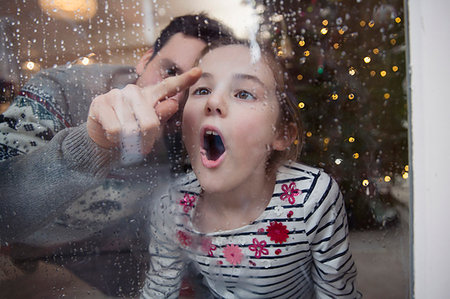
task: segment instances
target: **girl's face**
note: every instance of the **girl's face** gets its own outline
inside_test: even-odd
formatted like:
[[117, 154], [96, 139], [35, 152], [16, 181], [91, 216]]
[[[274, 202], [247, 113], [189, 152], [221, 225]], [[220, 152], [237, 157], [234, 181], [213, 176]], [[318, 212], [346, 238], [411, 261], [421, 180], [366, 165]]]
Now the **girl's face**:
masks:
[[206, 54], [201, 60], [199, 64], [203, 71], [201, 78], [189, 89], [189, 96], [183, 112], [183, 139], [190, 157], [193, 169], [197, 176], [205, 192], [226, 192], [244, 190], [239, 187], [249, 188], [255, 178], [259, 175], [266, 175], [266, 161], [273, 148], [279, 149], [283, 138], [278, 137], [276, 126], [280, 109], [276, 94], [276, 86], [273, 73], [263, 59], [252, 64], [249, 47], [239, 45], [229, 45], [217, 48]]

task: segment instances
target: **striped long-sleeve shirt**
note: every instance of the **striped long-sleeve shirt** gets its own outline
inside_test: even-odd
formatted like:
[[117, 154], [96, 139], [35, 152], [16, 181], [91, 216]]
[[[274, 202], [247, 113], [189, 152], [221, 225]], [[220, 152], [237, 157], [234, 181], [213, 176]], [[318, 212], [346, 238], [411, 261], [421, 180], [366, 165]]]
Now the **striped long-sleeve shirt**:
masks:
[[295, 163], [278, 168], [276, 184], [271, 200], [261, 215], [251, 223], [237, 229], [204, 234], [195, 230], [191, 222], [196, 200], [200, 194], [200, 184], [193, 174], [189, 175], [165, 198], [159, 203], [152, 218], [152, 238], [150, 244], [151, 262], [145, 285], [142, 293], [144, 298], [162, 297], [167, 298], [178, 296], [183, 269], [188, 262], [193, 263], [195, 267], [204, 277], [204, 281], [214, 297], [233, 298], [357, 298], [358, 294], [355, 288], [356, 269], [349, 246], [346, 213], [342, 196], [336, 183], [330, 176], [318, 169]]

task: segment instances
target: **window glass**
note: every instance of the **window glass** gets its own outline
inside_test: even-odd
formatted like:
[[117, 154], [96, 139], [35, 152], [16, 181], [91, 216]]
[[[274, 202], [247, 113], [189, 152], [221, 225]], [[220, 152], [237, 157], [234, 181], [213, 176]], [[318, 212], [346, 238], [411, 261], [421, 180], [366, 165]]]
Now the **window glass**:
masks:
[[[70, 144], [87, 137], [76, 131], [87, 120], [90, 103], [96, 96], [137, 81], [134, 68], [163, 28], [176, 16], [196, 12], [204, 12], [230, 27], [237, 37], [268, 43], [279, 58], [287, 62], [284, 76], [292, 80], [294, 99], [302, 119], [304, 144], [298, 161], [322, 169], [336, 180], [342, 193], [347, 213], [350, 245], [357, 270], [357, 288], [366, 298], [407, 297], [410, 291], [409, 204], [408, 120], [405, 51], [405, 10], [403, 1], [356, 0], [349, 2], [334, 0], [300, 1], [144, 1], [81, 0], [77, 1], [14, 0], [3, 3], [0, 15], [0, 92], [1, 151], [0, 162], [2, 186], [0, 223], [4, 228], [0, 237], [0, 297], [76, 297], [109, 298], [121, 296], [136, 297], [144, 284], [148, 264], [149, 222], [153, 216], [149, 211], [153, 198], [161, 198], [174, 178], [182, 176], [191, 165], [181, 149], [181, 120], [169, 121], [167, 127], [173, 129], [157, 142], [153, 151], [141, 164], [123, 163], [102, 173], [105, 160], [98, 159], [95, 170], [85, 168], [86, 163], [71, 169], [74, 159], [89, 159], [78, 154], [87, 143], [71, 149]], [[190, 273], [182, 283], [181, 298], [193, 297], [198, 276]], [[161, 65], [161, 77], [173, 76], [177, 72], [172, 65]], [[72, 130], [69, 139], [57, 132]]]

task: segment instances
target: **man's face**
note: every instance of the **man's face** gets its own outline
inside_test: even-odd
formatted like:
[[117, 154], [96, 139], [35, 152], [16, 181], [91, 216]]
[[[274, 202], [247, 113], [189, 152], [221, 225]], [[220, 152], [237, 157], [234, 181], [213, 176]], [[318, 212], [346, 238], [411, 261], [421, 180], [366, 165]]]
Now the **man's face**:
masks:
[[[136, 83], [139, 87], [143, 87], [156, 84], [168, 77], [181, 74], [192, 68], [201, 51], [206, 47], [206, 43], [199, 39], [187, 36], [181, 33], [177, 33], [170, 38], [169, 40], [149, 63], [143, 69], [139, 69], [139, 64], [136, 69], [140, 76]], [[148, 60], [144, 61], [145, 64]], [[181, 95], [177, 95], [178, 98]]]

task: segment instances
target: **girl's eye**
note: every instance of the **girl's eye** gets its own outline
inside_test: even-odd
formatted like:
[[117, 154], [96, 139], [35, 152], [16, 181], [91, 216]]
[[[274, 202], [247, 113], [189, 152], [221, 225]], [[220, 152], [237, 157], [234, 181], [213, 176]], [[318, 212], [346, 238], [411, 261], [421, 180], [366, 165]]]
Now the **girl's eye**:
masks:
[[235, 98], [236, 97], [240, 99], [247, 100], [254, 100], [256, 99], [254, 95], [249, 92], [245, 91], [246, 90], [242, 90], [238, 92], [235, 94]]
[[200, 88], [195, 89], [193, 93], [195, 95], [207, 95], [211, 93], [209, 89], [202, 87], [198, 87]]

